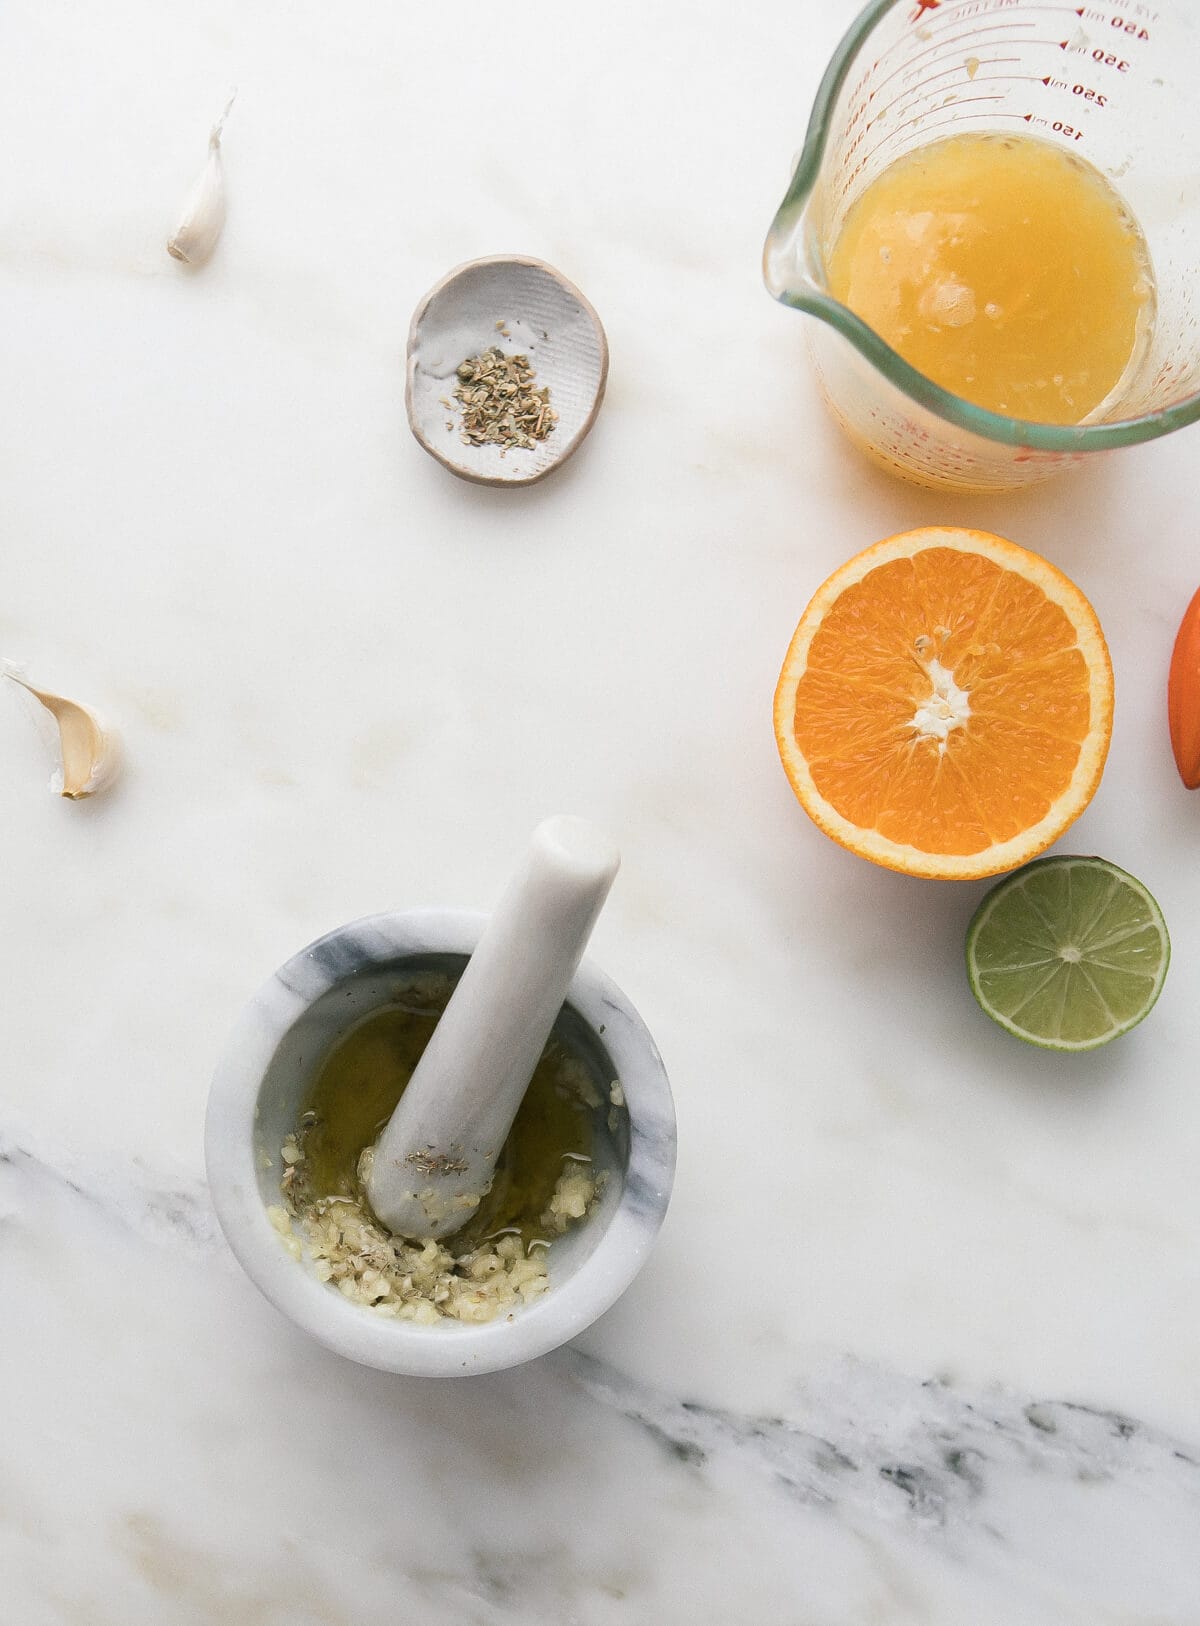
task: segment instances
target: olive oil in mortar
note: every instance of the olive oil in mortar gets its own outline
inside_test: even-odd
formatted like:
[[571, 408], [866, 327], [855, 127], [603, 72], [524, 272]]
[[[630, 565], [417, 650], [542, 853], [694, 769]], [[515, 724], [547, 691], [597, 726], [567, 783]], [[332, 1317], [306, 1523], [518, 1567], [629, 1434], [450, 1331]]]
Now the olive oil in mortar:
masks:
[[[312, 1196], [366, 1196], [356, 1170], [361, 1153], [375, 1142], [393, 1112], [453, 990], [454, 978], [427, 973], [397, 995], [396, 1001], [369, 1014], [339, 1039], [318, 1070], [302, 1116], [305, 1185]], [[491, 1188], [450, 1243], [458, 1253], [500, 1233], [518, 1234], [525, 1246], [547, 1235], [539, 1220], [547, 1208], [560, 1175], [572, 1160], [591, 1162], [595, 1113], [607, 1104], [586, 1061], [551, 1035], [499, 1158]]]

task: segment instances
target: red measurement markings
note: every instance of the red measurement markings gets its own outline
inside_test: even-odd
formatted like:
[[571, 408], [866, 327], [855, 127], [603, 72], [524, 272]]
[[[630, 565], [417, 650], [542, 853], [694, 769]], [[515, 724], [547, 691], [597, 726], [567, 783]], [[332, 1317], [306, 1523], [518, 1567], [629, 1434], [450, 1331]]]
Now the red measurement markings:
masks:
[[[886, 134], [858, 160], [852, 169], [838, 180], [837, 184], [839, 196], [842, 200], [864, 171], [899, 133], [902, 126]], [[933, 120], [924, 127], [923, 134], [945, 128], [955, 127], [971, 121], [981, 121], [993, 125], [1000, 119], [1022, 119], [1022, 115], [996, 112], [968, 113], [939, 120]]]
[[[892, 140], [913, 125], [922, 124], [922, 135], [933, 130], [944, 130], [954, 124], [963, 124], [968, 119], [1020, 119], [1022, 124], [1041, 124], [1074, 141], [1083, 141], [1083, 130], [1060, 120], [1043, 119], [1032, 112], [971, 112], [962, 115], [958, 107], [969, 107], [974, 102], [1008, 102], [1007, 96], [965, 96], [959, 101], [918, 114], [886, 130], [870, 151], [865, 154], [855, 174]], [[983, 81], [987, 85], [1005, 83], [1053, 86], [1054, 82], [1048, 76], [1042, 80], [1031, 75], [1018, 75], [1014, 73]], [[945, 111], [948, 116], [934, 124], [927, 122], [931, 113]], [[1062, 89], [1071, 88], [1063, 83]], [[1099, 101], [1099, 106], [1104, 106], [1104, 101]]]
[[1058, 91], [1070, 92], [1073, 96], [1082, 98], [1084, 103], [1103, 109], [1108, 106], [1108, 95], [1082, 83], [1074, 83], [1064, 80], [1057, 80], [1047, 77], [1041, 81], [1048, 88]]
[[1031, 126], [1035, 125], [1047, 127], [1071, 140], [1078, 142], [1084, 138], [1084, 133], [1082, 129], [1062, 120], [1052, 121], [1046, 118], [1030, 114], [1025, 114], [1024, 121]]
[[[919, 15], [910, 19], [916, 26], [917, 37], [934, 42], [948, 30], [970, 19], [986, 25], [988, 18], [1019, 13], [1023, 18], [1055, 14], [1079, 16], [1081, 8], [1066, 4], [1029, 5], [1023, 0], [961, 0], [955, 5], [947, 4], [947, 0], [942, 0], [936, 12], [928, 11], [926, 21], [921, 25]], [[876, 68], [897, 51], [906, 49], [912, 44], [912, 34], [906, 30], [881, 52], [872, 65]], [[1119, 5], [1123, 0], [1111, 0], [1112, 4]]]
[[[1080, 15], [1081, 8], [1067, 4], [1051, 4], [1035, 5], [1027, 4], [1022, 0], [1008, 0], [1008, 4], [1003, 4], [1001, 0], [996, 0], [991, 4], [981, 4], [979, 0], [963, 0], [960, 4], [952, 7], [948, 6], [940, 13], [939, 20], [951, 26], [971, 15], [983, 18], [1000, 13], [1019, 11], [1021, 16], [1054, 14]], [[1112, 0], [1112, 4], [1119, 4], [1121, 0]]]
[[[937, 68], [942, 61], [948, 62], [948, 67], [937, 74], [919, 80], [916, 85], [906, 86], [888, 106], [894, 105], [896, 100], [903, 100], [905, 96], [916, 94], [935, 77], [942, 77], [945, 73], [966, 68], [966, 63], [960, 53], [950, 53], [944, 58], [936, 58], [926, 66], [930, 69]], [[1040, 40], [1023, 40], [1018, 42], [1023, 49], [1058, 49], [1065, 52], [1070, 49], [1070, 41]], [[869, 106], [885, 81], [881, 81], [872, 93], [866, 104], [873, 118], [882, 116], [882, 111], [876, 111]], [[1024, 58], [1004, 57], [986, 61], [1005, 62], [1022, 62]], [[1035, 74], [1026, 76], [1012, 75], [1013, 78], [1025, 77], [1036, 79], [1042, 77]], [[981, 68], [986, 64], [984, 59], [977, 59]], [[854, 121], [859, 116], [856, 111]]]
[[929, 12], [935, 11], [940, 8], [942, 0], [917, 0], [917, 6], [909, 18], [913, 23], [917, 23]]
[[[1002, 119], [1006, 119], [1029, 123], [1038, 122], [1049, 126], [1050, 120], [1034, 120], [1032, 115], [989, 111], [985, 112], [959, 114], [954, 112], [944, 119], [930, 121], [923, 126], [922, 135], [944, 128], [953, 128], [970, 121], [981, 121], [992, 124]], [[853, 183], [867, 166], [893, 140], [899, 136], [905, 126], [898, 126], [882, 137], [862, 158], [841, 184], [846, 189]]]
[[[1140, 19], [1141, 13], [1139, 7], [1139, 17], [1131, 18], [1088, 7], [1077, 7], [1076, 13], [1082, 21], [1106, 25], [1115, 32], [1112, 42], [1122, 48], [1132, 44], [1149, 44], [1151, 37], [1149, 30]], [[1106, 54], [1102, 48], [1092, 53], [1096, 60], [1100, 60]], [[1112, 59], [1107, 65], [1115, 65], [1116, 53], [1107, 53]], [[1157, 13], [1147, 19], [1157, 22]], [[1120, 4], [1122, 0], [1114, 0], [1114, 4]]]
[[[940, 20], [946, 20], [960, 16], [965, 12], [987, 15], [1002, 11], [1019, 10], [1022, 15], [1030, 14], [1061, 13], [1078, 14], [1081, 8], [1065, 3], [1028, 4], [1025, 0], [959, 0], [957, 4], [943, 4]], [[1111, 4], [1120, 7], [1126, 0], [1111, 0]]]
[[1142, 43], [1149, 43], [1150, 37], [1148, 29], [1136, 19], [1130, 19], [1116, 14], [1108, 18], [1110, 27], [1128, 37]]
[[[1082, 8], [1067, 4], [1053, 4], [1035, 5], [1027, 4], [1022, 0], [1009, 0], [1009, 4], [995, 3], [985, 6], [977, 0], [966, 0], [962, 4], [944, 9], [939, 15], [938, 21], [948, 26], [955, 26], [971, 17], [982, 21], [991, 16], [1018, 13], [1022, 17], [1040, 17], [1052, 14], [1075, 16], [1081, 15]], [[1121, 0], [1111, 0], [1115, 4], [1119, 4]], [[928, 32], [932, 38], [933, 31], [931, 27]]]
[[[1149, 32], [1145, 25], [1150, 22], [1157, 23], [1159, 18], [1157, 13], [1152, 13], [1139, 7], [1134, 17], [1118, 16], [1104, 10], [1091, 7], [1078, 7], [1075, 12], [1083, 21], [1104, 24], [1141, 39], [1145, 42], [1149, 40]], [[1120, 0], [1114, 0], [1114, 4], [1120, 5]]]
[[[888, 141], [897, 137], [908, 128], [929, 119], [932, 114], [942, 109], [932, 109], [894, 125], [873, 144], [858, 160], [845, 181], [847, 185], [859, 174], [864, 166]], [[965, 98], [954, 104], [954, 111], [972, 104], [1004, 102], [1007, 98], [1001, 95], [987, 95]], [[846, 151], [842, 158], [843, 165], [853, 158], [868, 132], [864, 131]], [[939, 128], [946, 124], [983, 116], [978, 114], [967, 114], [947, 119], [927, 128]]]
[[1120, 57], [1118, 53], [1106, 52], [1102, 46], [1091, 50], [1090, 55], [1092, 60], [1100, 66], [1113, 69], [1122, 74], [1128, 73], [1132, 67], [1131, 60]]
[[957, 44], [975, 42], [984, 34], [1020, 29], [1035, 26], [1030, 22], [1014, 22], [995, 24], [947, 39], [940, 39], [910, 57], [877, 82], [867, 100], [874, 100], [881, 88], [897, 76], [911, 69], [914, 64], [930, 54], [950, 47]]
[[[929, 129], [951, 128], [957, 124], [975, 120], [995, 124], [1002, 120], [1032, 124], [1049, 125], [1051, 121], [1033, 114], [999, 110], [959, 113], [958, 106], [934, 110], [935, 114], [945, 112], [945, 117], [922, 124], [922, 136]], [[878, 151], [903, 130], [905, 126], [898, 126], [888, 136], [880, 141], [874, 150]], [[976, 101], [1004, 101], [1008, 98], [997, 97], [993, 98], [977, 98]], [[914, 123], [923, 123], [918, 118]]]
[[979, 77], [979, 71], [988, 66], [1022, 62], [1020, 57], [979, 59], [975, 77], [969, 74], [965, 62], [958, 60], [954, 65], [928, 77], [915, 86], [907, 87], [881, 108], [873, 109], [871, 115], [873, 121], [882, 121], [897, 104], [931, 93], [930, 87], [938, 81], [955, 74], [966, 74], [968, 83], [984, 83], [1020, 79], [1033, 76], [1002, 75]]
[[[963, 98], [954, 104], [955, 109], [976, 103], [988, 102], [993, 103], [1007, 100], [1003, 95], [987, 95]], [[896, 125], [890, 133], [896, 134], [928, 117], [928, 114], [919, 114], [914, 117]]]
[[1093, 107], [1101, 110], [1108, 107], [1110, 98], [1108, 94], [1084, 83], [1077, 82], [1073, 83], [1070, 79], [1058, 79], [1051, 76], [1047, 76], [1038, 81], [1055, 93], [1060, 92], [1082, 100], [1077, 105], [1084, 107]]

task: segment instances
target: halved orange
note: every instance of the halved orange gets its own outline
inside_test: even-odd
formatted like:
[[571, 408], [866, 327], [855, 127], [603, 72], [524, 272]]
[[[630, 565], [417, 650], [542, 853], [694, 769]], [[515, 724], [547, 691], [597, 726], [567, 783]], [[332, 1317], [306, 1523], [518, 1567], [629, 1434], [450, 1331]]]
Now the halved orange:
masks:
[[785, 771], [804, 809], [828, 836], [879, 865], [915, 875], [949, 879], [980, 878], [1025, 864], [1057, 839], [1084, 810], [1097, 788], [1110, 744], [1113, 702], [1112, 666], [1097, 615], [1079, 589], [1050, 562], [999, 537], [974, 530], [927, 528], [889, 538], [859, 554], [833, 574], [812, 599], [791, 640], [775, 696], [775, 732]]

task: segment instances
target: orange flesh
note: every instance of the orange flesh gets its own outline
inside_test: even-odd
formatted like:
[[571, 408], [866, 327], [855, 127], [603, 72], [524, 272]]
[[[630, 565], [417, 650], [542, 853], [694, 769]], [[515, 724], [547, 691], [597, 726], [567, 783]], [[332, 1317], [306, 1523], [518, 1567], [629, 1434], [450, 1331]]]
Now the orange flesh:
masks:
[[[819, 792], [846, 820], [896, 842], [938, 855], [969, 855], [1016, 836], [1042, 820], [1070, 784], [1091, 724], [1089, 672], [1070, 618], [1034, 584], [978, 554], [936, 547], [878, 566], [831, 604], [813, 638], [796, 693], [794, 735]], [[933, 694], [930, 661], [936, 661], [966, 695], [970, 713], [942, 739], [914, 728], [914, 717]]]

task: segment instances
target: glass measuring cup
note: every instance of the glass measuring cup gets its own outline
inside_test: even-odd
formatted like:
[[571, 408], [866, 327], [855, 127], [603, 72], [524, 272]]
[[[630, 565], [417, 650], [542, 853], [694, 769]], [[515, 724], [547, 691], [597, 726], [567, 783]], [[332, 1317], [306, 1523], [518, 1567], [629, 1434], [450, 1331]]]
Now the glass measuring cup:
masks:
[[[1091, 454], [1156, 438], [1200, 417], [1200, 123], [1195, 107], [1200, 35], [1195, 0], [1099, 0], [1086, 5], [1015, 0], [872, 0], [843, 38], [822, 80], [792, 182], [768, 233], [763, 266], [768, 289], [779, 302], [820, 318], [810, 335], [816, 369], [831, 411], [851, 437], [883, 467], [924, 484], [988, 492], [1030, 484]], [[940, 387], [910, 365], [830, 292], [826, 265], [849, 206], [891, 161], [929, 141], [968, 131], [1030, 135], [1059, 144], [1088, 161], [1114, 183], [1143, 230], [1156, 272], [1156, 312], [1147, 352], [1129, 384], [1080, 425], [1029, 423], [982, 409]]]

